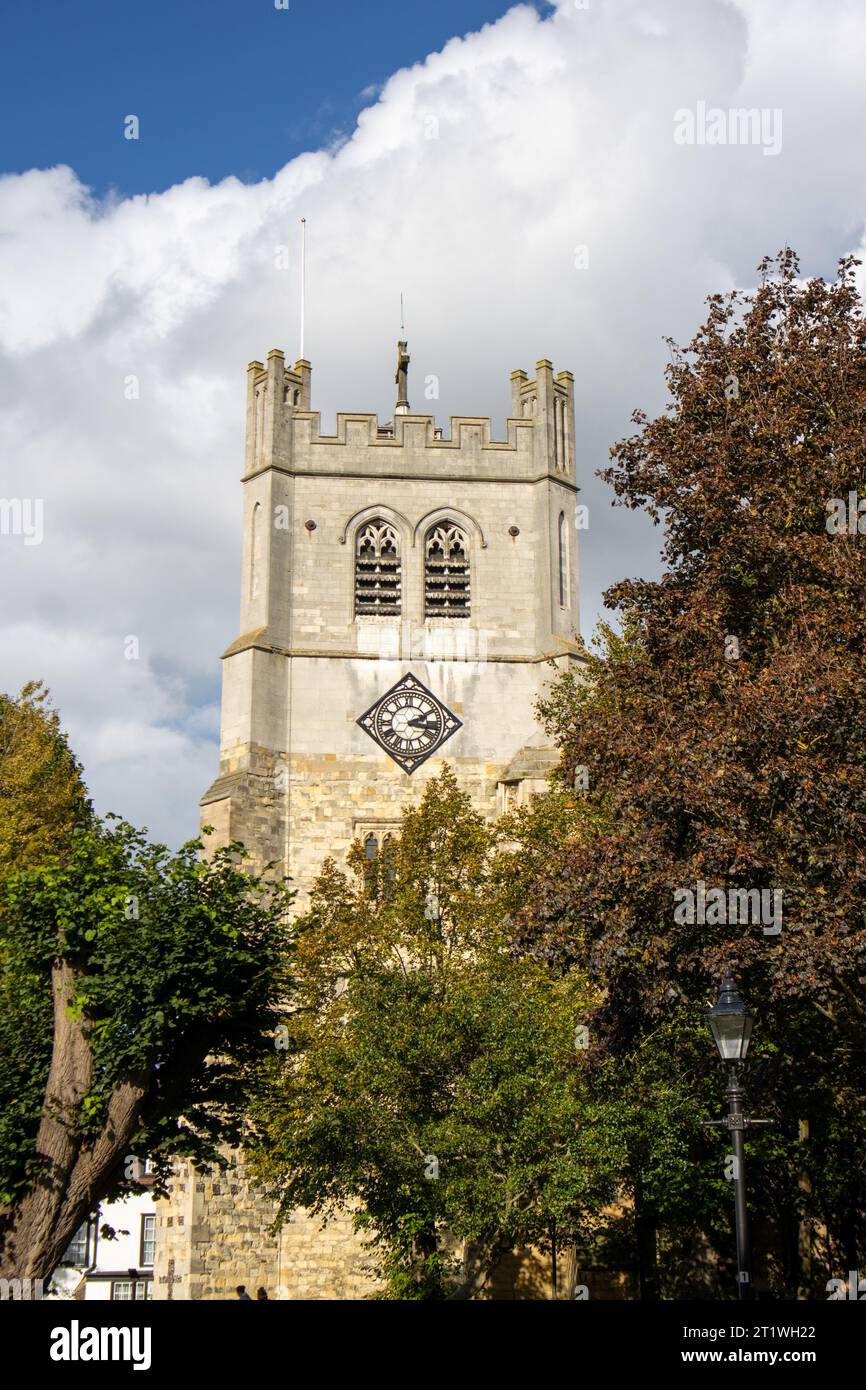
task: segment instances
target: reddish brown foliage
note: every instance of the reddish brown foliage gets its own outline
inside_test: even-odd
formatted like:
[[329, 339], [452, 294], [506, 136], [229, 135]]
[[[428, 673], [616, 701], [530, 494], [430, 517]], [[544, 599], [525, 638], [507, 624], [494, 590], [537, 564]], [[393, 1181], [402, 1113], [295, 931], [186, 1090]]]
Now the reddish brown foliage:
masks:
[[[857, 490], [866, 498], [866, 330], [852, 259], [841, 262], [836, 283], [799, 281], [796, 257], [788, 251], [763, 267], [757, 292], [710, 298], [708, 319], [684, 352], [673, 348], [669, 410], [656, 420], [635, 414], [636, 433], [616, 446], [605, 475], [623, 505], [646, 508], [665, 528], [665, 573], [659, 582], [624, 580], [605, 597], [622, 614], [625, 641], [609, 637], [603, 654], [591, 658], [586, 689], [560, 689], [545, 710], [562, 743], [564, 775], [570, 782], [575, 766], [589, 767], [592, 832], [565, 846], [538, 889], [523, 939], [555, 959], [584, 958], [607, 989], [615, 1031], [666, 1008], [672, 983], [690, 995], [709, 995], [727, 965], [752, 995], [772, 1006], [814, 1006], [852, 1035], [863, 1026], [866, 967], [866, 534], [828, 534], [828, 502]], [[674, 921], [674, 892], [700, 881], [722, 888], [780, 888], [784, 894], [782, 934], [767, 936], [759, 925], [691, 925]], [[739, 642], [739, 660], [725, 657], [728, 637]]]

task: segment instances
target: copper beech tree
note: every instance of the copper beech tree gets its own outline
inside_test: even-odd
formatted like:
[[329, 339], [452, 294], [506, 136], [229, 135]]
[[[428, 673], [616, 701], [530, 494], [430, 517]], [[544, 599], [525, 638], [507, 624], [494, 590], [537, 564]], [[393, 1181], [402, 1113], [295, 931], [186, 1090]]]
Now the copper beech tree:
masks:
[[586, 827], [562, 843], [536, 884], [520, 931], [524, 947], [548, 960], [585, 967], [604, 994], [591, 1026], [596, 1058], [623, 1056], [684, 1009], [696, 1019], [728, 968], [760, 1016], [755, 1066], [764, 1067], [764, 1108], [799, 1131], [799, 1216], [823, 1227], [826, 1259], [864, 1259], [863, 1113], [866, 994], [866, 333], [855, 260], [841, 260], [835, 281], [801, 280], [796, 256], [787, 250], [762, 264], [756, 290], [711, 296], [706, 321], [685, 350], [671, 346], [668, 407], [656, 418], [634, 414], [635, 433], [615, 446], [605, 476], [621, 505], [643, 509], [664, 529], [663, 574], [657, 581], [628, 579], [607, 592], [606, 603], [620, 614], [621, 632], [604, 627], [582, 681], [564, 680], [542, 709], [563, 750], [562, 778], [582, 789]]

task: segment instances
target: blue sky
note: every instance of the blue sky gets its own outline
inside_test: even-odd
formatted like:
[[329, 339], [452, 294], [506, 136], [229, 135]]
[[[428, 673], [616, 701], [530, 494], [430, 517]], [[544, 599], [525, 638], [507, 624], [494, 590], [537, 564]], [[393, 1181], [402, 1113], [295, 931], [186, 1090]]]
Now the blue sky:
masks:
[[[510, 6], [500, 0], [292, 0], [289, 9], [277, 11], [272, 0], [75, 0], [43, 0], [5, 5], [0, 34], [0, 165], [5, 173], [66, 163], [99, 195], [112, 188], [124, 194], [159, 191], [197, 174], [216, 182], [232, 173], [247, 183], [271, 176], [297, 154], [350, 136], [360, 107], [370, 102], [370, 91], [397, 69], [423, 59], [448, 41], [503, 15]], [[142, 135], [137, 143], [123, 139], [123, 119], [129, 114], [139, 115]]]

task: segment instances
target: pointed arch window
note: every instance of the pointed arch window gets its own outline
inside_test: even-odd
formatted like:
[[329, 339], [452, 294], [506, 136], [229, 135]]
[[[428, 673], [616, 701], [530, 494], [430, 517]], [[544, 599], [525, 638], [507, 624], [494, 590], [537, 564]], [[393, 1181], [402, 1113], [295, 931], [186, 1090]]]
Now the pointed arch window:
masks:
[[394, 526], [381, 519], [374, 519], [362, 526], [357, 533], [355, 555], [355, 616], [371, 615], [399, 616], [401, 611], [401, 568], [399, 536]]
[[560, 426], [559, 432], [560, 436], [559, 465], [563, 471], [567, 471], [569, 466], [569, 436], [568, 425], [569, 417], [567, 396], [563, 394], [560, 398], [559, 420]]
[[453, 521], [443, 520], [429, 529], [425, 539], [425, 617], [470, 618], [470, 581], [469, 542], [466, 532]]
[[569, 579], [568, 572], [568, 544], [567, 523], [564, 513], [560, 513], [559, 522], [559, 602], [561, 607], [568, 607], [568, 600]]
[[385, 878], [387, 890], [390, 891], [396, 880], [397, 873], [395, 860], [396, 844], [394, 836], [390, 833], [385, 835], [382, 842], [381, 851], [384, 860]]
[[371, 829], [362, 839], [363, 861], [360, 867], [368, 894], [375, 891], [380, 892], [386, 897], [392, 896], [397, 877], [396, 857], [397, 837], [390, 832], [384, 834], [382, 830]]

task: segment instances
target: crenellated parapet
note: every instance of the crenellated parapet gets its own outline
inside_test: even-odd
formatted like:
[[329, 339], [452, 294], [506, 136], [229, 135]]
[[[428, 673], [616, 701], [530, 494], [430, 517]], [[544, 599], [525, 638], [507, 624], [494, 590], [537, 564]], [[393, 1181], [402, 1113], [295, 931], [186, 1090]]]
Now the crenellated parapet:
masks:
[[271, 467], [290, 473], [344, 474], [349, 469], [386, 477], [398, 470], [405, 476], [463, 476], [468, 465], [480, 478], [535, 479], [551, 474], [565, 482], [573, 481], [575, 469], [573, 375], [569, 372], [554, 373], [548, 360], [538, 362], [536, 376], [530, 380], [524, 370], [512, 373], [512, 414], [506, 422], [505, 439], [497, 439], [489, 416], [451, 416], [447, 432], [432, 415], [396, 411], [393, 420], [382, 422], [374, 412], [338, 412], [334, 434], [322, 434], [320, 413], [311, 408], [311, 368], [306, 359], [286, 368], [283, 353], [273, 349], [266, 365], [256, 361], [249, 364], [248, 379], [245, 479]]

